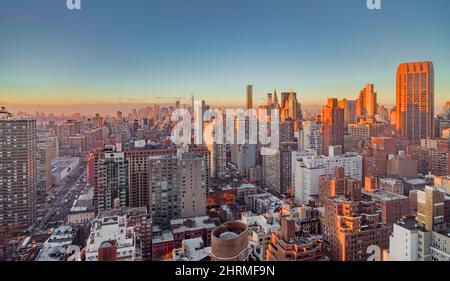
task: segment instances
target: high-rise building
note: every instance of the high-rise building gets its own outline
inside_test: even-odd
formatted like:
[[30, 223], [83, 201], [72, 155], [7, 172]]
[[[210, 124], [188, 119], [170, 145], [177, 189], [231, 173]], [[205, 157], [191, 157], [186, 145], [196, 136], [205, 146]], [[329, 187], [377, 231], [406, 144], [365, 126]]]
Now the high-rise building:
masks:
[[56, 138], [51, 130], [45, 130], [39, 130], [37, 133], [38, 138], [37, 143], [37, 171], [38, 175], [37, 190], [39, 192], [46, 192], [53, 186], [52, 167], [52, 161], [57, 157], [58, 153], [58, 146]]
[[150, 156], [176, 155], [176, 149], [160, 148], [141, 148], [136, 147], [125, 150], [125, 156], [129, 163], [129, 174], [130, 182], [129, 180], [130, 190], [130, 207], [146, 207], [151, 214], [151, 209], [149, 209], [151, 197], [151, 187], [149, 184], [149, 167], [150, 161], [148, 160]]
[[[321, 200], [324, 207], [323, 222], [323, 233], [327, 248], [327, 253], [331, 260], [346, 261], [354, 261], [381, 260], [381, 254], [383, 250], [387, 250], [389, 246], [389, 234], [393, 228], [383, 222], [381, 216], [381, 211], [376, 202], [365, 200], [361, 198], [361, 185], [359, 180], [349, 178], [345, 178], [343, 183], [344, 191], [334, 189], [339, 194], [334, 194], [326, 190], [321, 191]], [[326, 184], [321, 187], [327, 189]]]
[[103, 139], [103, 129], [101, 128], [95, 128], [97, 129], [88, 130], [84, 132], [84, 133], [86, 137], [86, 150], [89, 151], [94, 148], [94, 146], [101, 143]]
[[329, 146], [339, 145], [343, 146], [344, 144], [345, 123], [344, 122], [344, 110], [338, 107], [337, 99], [333, 98], [329, 98], [327, 106], [323, 107], [321, 115], [322, 119], [322, 129], [323, 147], [323, 151], [324, 155], [328, 155], [328, 150]]
[[102, 211], [128, 207], [129, 205], [129, 178], [128, 161], [125, 157], [125, 155], [121, 148], [111, 145], [107, 145], [103, 148], [94, 150], [89, 157], [90, 165], [93, 170], [94, 192], [94, 205], [97, 212]]
[[206, 177], [207, 170], [206, 168], [207, 164], [205, 159], [201, 157], [197, 157], [194, 152], [186, 152], [181, 154], [179, 160], [179, 170], [181, 182], [181, 217], [184, 218], [197, 217], [206, 215], [207, 188]]
[[293, 185], [295, 189], [295, 198], [298, 202], [307, 203], [310, 199], [319, 195], [319, 177], [325, 175], [332, 175], [337, 166], [343, 167], [345, 172], [345, 176], [351, 177], [362, 181], [362, 157], [356, 153], [348, 153], [344, 154], [340, 153], [335, 153], [332, 146], [330, 149], [330, 156], [319, 156], [315, 153], [302, 151], [293, 152], [292, 159], [293, 162], [292, 167], [293, 174], [292, 175]]
[[28, 227], [35, 221], [37, 204], [36, 200], [37, 178], [37, 151], [36, 120], [30, 119], [23, 119], [13, 118], [3, 106], [0, 110], [0, 229], [5, 228], [8, 230], [22, 230]]
[[356, 123], [356, 101], [354, 100], [348, 100], [344, 98], [344, 99], [338, 101], [338, 106], [344, 110], [344, 120], [346, 127], [350, 124]]
[[69, 141], [70, 136], [76, 135], [75, 134], [75, 123], [74, 123], [69, 120], [68, 121], [61, 124], [58, 124], [56, 128], [56, 132], [58, 140], [58, 144], [59, 144], [62, 149], [70, 144], [70, 139]]
[[266, 102], [266, 106], [269, 107], [272, 105], [273, 100], [272, 100], [273, 98], [272, 93], [267, 93]]
[[181, 217], [181, 184], [178, 169], [178, 156], [154, 156], [149, 158], [148, 172], [150, 192], [149, 209], [152, 215], [153, 222], [157, 224], [164, 224], [168, 225], [171, 219], [177, 219]]
[[252, 144], [246, 144], [242, 145], [237, 145], [238, 149], [237, 154], [237, 168], [241, 175], [246, 175], [246, 173], [247, 169], [254, 168], [256, 165], [257, 149], [256, 145]]
[[[151, 214], [151, 194], [152, 194], [149, 175], [151, 163], [149, 159], [150, 157], [173, 156], [177, 156], [177, 149], [173, 147], [153, 146], [147, 145], [143, 147], [133, 147], [125, 150], [125, 156], [129, 163], [130, 193], [130, 207], [147, 207], [147, 208]], [[190, 151], [195, 153], [196, 156], [206, 160], [206, 189], [208, 189], [210, 184], [210, 152], [203, 146], [194, 146], [189, 148]]]
[[116, 111], [115, 113], [115, 117], [116, 121], [123, 120], [123, 115], [122, 111]]
[[418, 143], [422, 138], [434, 138], [434, 71], [433, 62], [415, 62], [413, 63], [404, 63], [399, 65], [397, 72], [396, 109], [397, 116], [396, 119], [396, 126], [402, 136], [408, 139], [414, 143]]
[[248, 85], [247, 88], [247, 109], [249, 109], [253, 108], [253, 85]]
[[429, 173], [439, 176], [444, 176], [449, 175], [450, 171], [450, 145], [447, 141], [440, 140], [422, 139], [420, 145], [416, 145], [408, 146], [406, 151], [415, 161], [416, 159], [418, 164], [417, 168], [417, 172], [425, 175]]
[[37, 143], [37, 173], [38, 177], [37, 184], [37, 191], [45, 192], [51, 188], [53, 184], [52, 173], [51, 175], [52, 169], [52, 162], [56, 157], [56, 148], [49, 143]]
[[224, 178], [226, 174], [226, 163], [227, 159], [226, 154], [226, 144], [212, 143], [214, 144], [207, 144], [206, 147], [209, 151], [210, 157], [210, 164], [211, 170], [210, 168], [211, 174], [209, 175], [213, 178]]
[[263, 182], [265, 187], [278, 196], [284, 194], [289, 193], [293, 186], [291, 181], [292, 177], [292, 153], [298, 150], [298, 144], [295, 142], [288, 142], [284, 143], [280, 143], [279, 147], [276, 153], [272, 155], [265, 155], [262, 157], [263, 177]]
[[[231, 162], [236, 165], [241, 175], [246, 175], [247, 169], [255, 167], [257, 159], [257, 144], [250, 144], [250, 121], [248, 116], [243, 117], [245, 118], [240, 118], [240, 116], [236, 116], [234, 122], [234, 143], [230, 145], [231, 157]], [[238, 137], [241, 132], [244, 132], [244, 135], [240, 135], [245, 137], [244, 142], [239, 143], [239, 137]]]
[[285, 122], [284, 121], [289, 119], [295, 122], [301, 122], [302, 118], [302, 113], [301, 106], [297, 99], [297, 94], [291, 90], [290, 92], [282, 92], [281, 95], [281, 103], [280, 108], [281, 112], [280, 113], [281, 121]]
[[207, 184], [206, 180], [207, 172], [205, 159], [196, 155], [194, 151], [190, 152], [180, 152], [178, 156], [169, 155], [161, 156], [151, 156], [148, 158], [149, 196], [149, 208], [152, 215], [152, 219], [155, 223], [168, 225], [169, 221], [173, 219], [201, 216], [206, 215], [206, 206]]
[[280, 105], [279, 103], [277, 94], [276, 89], [274, 91], [272, 104], [272, 108], [276, 109], [280, 109]]
[[361, 91], [359, 96], [357, 100], [356, 101], [356, 118], [370, 119], [374, 119], [376, 114], [377, 114], [377, 93], [374, 92], [374, 85], [372, 84], [367, 84], [365, 88]]
[[373, 137], [377, 137], [390, 136], [394, 133], [395, 129], [393, 125], [388, 124], [380, 122], [374, 122], [374, 119], [367, 120], [361, 121], [355, 124], [350, 124], [348, 127], [348, 132], [350, 135], [358, 137], [362, 139], [369, 140]]
[[309, 120], [310, 121], [303, 121], [302, 126], [302, 130], [300, 130], [299, 141], [299, 149], [303, 150], [307, 150], [312, 149], [318, 152], [318, 153], [322, 153], [323, 149], [323, 142], [322, 137], [319, 126], [318, 126], [317, 122]]
[[444, 193], [440, 192], [434, 187], [430, 186], [426, 186], [424, 191], [420, 191], [422, 190], [417, 191], [417, 214], [416, 219], [419, 226], [427, 230], [432, 231], [439, 231], [443, 230], [446, 226], [444, 218]]
[[450, 129], [450, 119], [447, 119], [447, 114], [446, 112], [443, 116], [439, 116], [439, 115], [435, 118], [435, 122], [434, 127], [435, 125], [435, 138], [447, 138], [443, 135], [445, 131]]
[[[221, 134], [215, 130], [219, 127], [215, 127], [215, 120], [209, 120], [211, 121], [206, 121], [202, 124], [199, 124], [204, 126], [205, 130], [212, 127], [210, 136], [204, 136], [211, 139], [205, 140], [205, 146], [208, 150], [210, 155], [209, 161], [210, 159], [210, 176], [213, 178], [223, 179], [226, 175], [227, 155], [226, 147], [227, 149], [226, 140], [226, 126], [223, 126], [222, 130], [223, 130], [222, 134]], [[225, 116], [220, 117], [225, 119]], [[238, 123], [242, 124], [239, 120]], [[202, 132], [199, 133], [202, 134]]]
[[98, 113], [96, 113], [94, 117], [92, 119], [93, 124], [93, 128], [103, 128], [103, 117]]

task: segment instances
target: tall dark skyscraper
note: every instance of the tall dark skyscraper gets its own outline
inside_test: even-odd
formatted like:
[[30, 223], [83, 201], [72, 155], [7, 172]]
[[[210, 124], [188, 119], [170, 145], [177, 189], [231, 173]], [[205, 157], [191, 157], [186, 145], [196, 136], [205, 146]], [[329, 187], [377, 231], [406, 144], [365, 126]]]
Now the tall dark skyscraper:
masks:
[[0, 228], [5, 228], [11, 230], [22, 230], [28, 227], [35, 221], [36, 216], [37, 162], [37, 149], [36, 120], [30, 119], [22, 119], [14, 118], [7, 112], [5, 108], [1, 108], [0, 111]]
[[434, 128], [433, 124], [434, 120], [434, 70], [432, 62], [415, 62], [413, 63], [404, 63], [399, 65], [397, 73], [396, 106], [396, 113], [397, 115], [396, 126], [401, 135], [415, 143], [419, 143], [422, 138], [433, 138], [434, 134]]
[[247, 109], [249, 109], [253, 108], [253, 87], [252, 85], [248, 85], [247, 88]]

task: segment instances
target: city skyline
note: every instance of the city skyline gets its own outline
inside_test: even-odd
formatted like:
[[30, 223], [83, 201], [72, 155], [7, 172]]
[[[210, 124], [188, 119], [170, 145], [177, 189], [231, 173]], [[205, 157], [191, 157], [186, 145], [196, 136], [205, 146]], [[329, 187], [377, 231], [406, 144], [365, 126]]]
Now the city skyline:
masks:
[[[304, 261], [450, 261], [450, 33], [449, 0], [278, 0], [137, 0], [131, 1], [109, 0], [0, 0], [0, 229], [0, 261], [71, 261], [88, 262], [119, 261], [142, 262], [167, 261], [157, 270], [176, 279], [254, 277], [286, 278], [304, 275]], [[324, 270], [337, 276], [343, 272], [340, 265], [337, 271], [313, 269], [320, 279]], [[275, 262], [293, 262], [292, 274]], [[134, 270], [117, 267], [126, 280]], [[34, 275], [52, 277], [52, 270]]]
[[[42, 1], [38, 4], [27, 1], [16, 1], [7, 5], [1, 2], [0, 31], [7, 40], [0, 47], [0, 103], [12, 111], [51, 112], [111, 113], [117, 110], [126, 111], [150, 103], [174, 103], [177, 97], [185, 97], [180, 102], [188, 104], [191, 93], [214, 106], [245, 106], [245, 100], [241, 98], [248, 83], [254, 86], [254, 105], [263, 103], [266, 93], [275, 88], [280, 91], [296, 90], [303, 106], [320, 108], [329, 97], [356, 99], [361, 88], [368, 83], [374, 84], [380, 104], [395, 105], [395, 72], [399, 64], [410, 61], [433, 61], [436, 73], [435, 106], [437, 114], [450, 96], [450, 82], [444, 78], [450, 76], [450, 56], [447, 51], [450, 44], [450, 36], [445, 28], [450, 22], [444, 11], [450, 6], [449, 1], [435, 1], [432, 6], [422, 1], [401, 1], [383, 3], [383, 9], [378, 11], [368, 10], [364, 1], [354, 0], [337, 3], [333, 1], [284, 1], [280, 3], [247, 0], [243, 2], [227, 1], [213, 6], [204, 1], [189, 3], [174, 1], [170, 3], [136, 1], [134, 5], [123, 5], [118, 1], [108, 1], [108, 10], [100, 2], [86, 2], [81, 11], [67, 11], [63, 2]], [[419, 40], [413, 34], [422, 30], [423, 37]], [[120, 19], [126, 13], [133, 13], [133, 18]], [[422, 21], [407, 20], [420, 16]]]

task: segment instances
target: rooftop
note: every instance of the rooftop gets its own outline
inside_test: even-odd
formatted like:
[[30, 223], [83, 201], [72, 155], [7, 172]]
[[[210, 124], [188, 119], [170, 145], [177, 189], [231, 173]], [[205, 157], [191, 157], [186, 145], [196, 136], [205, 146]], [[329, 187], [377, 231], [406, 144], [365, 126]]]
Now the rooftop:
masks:
[[409, 230], [413, 230], [417, 229], [417, 225], [415, 217], [411, 216], [410, 217], [406, 217], [401, 220], [395, 224], [403, 227]]
[[201, 237], [196, 238], [183, 240], [181, 249], [175, 249], [174, 252], [173, 259], [179, 261], [200, 261], [210, 256], [211, 252], [211, 247], [205, 247], [203, 241]]
[[405, 179], [404, 182], [408, 184], [417, 185], [426, 184], [426, 181], [422, 179], [418, 178], [414, 179]]
[[209, 228], [214, 228], [217, 226], [213, 220], [208, 216], [201, 216], [203, 217], [198, 217], [183, 219], [175, 219], [170, 221], [171, 228], [173, 232], [174, 233], [178, 233], [182, 232], [195, 230]]
[[36, 259], [38, 261], [62, 261], [65, 257], [67, 247], [73, 243], [74, 237], [74, 231], [75, 231], [72, 227], [67, 225], [63, 225], [54, 230], [52, 234], [44, 244], [42, 249], [39, 253]]
[[403, 199], [407, 199], [408, 197], [394, 193], [383, 190], [377, 190], [373, 193], [365, 192], [363, 190], [362, 194], [380, 200], [388, 201], [393, 200]]
[[174, 239], [173, 233], [169, 230], [167, 230], [161, 231], [161, 230], [158, 226], [154, 226], [153, 229], [153, 235], [152, 242], [153, 244], [157, 244], [167, 242], [173, 241]]

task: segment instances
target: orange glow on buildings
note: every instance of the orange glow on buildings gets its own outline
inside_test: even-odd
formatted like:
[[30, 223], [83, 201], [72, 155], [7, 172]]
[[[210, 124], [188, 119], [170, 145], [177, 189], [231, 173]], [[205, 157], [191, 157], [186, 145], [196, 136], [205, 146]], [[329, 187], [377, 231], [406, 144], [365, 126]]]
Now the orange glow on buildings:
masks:
[[434, 138], [434, 70], [432, 62], [415, 62], [413, 63], [406, 63], [400, 64], [397, 71], [396, 110], [397, 115], [396, 120], [396, 127], [399, 131], [401, 135], [405, 137], [414, 143], [418, 143], [423, 138]]

